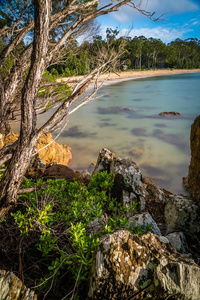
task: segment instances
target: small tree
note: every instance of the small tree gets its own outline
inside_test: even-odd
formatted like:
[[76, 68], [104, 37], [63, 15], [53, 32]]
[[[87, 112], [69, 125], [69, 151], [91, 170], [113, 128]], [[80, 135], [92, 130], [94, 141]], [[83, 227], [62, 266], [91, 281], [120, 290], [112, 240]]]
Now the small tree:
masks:
[[[99, 0], [64, 0], [60, 1], [56, 0], [9, 0], [1, 2], [0, 35], [4, 48], [1, 54], [0, 63], [0, 131], [8, 127], [8, 122], [14, 109], [19, 108], [21, 112], [20, 129], [20, 135], [17, 142], [9, 146], [4, 146], [0, 151], [1, 162], [0, 165], [9, 159], [10, 160], [7, 168], [0, 183], [0, 220], [8, 211], [12, 205], [16, 204], [17, 200], [17, 196], [22, 179], [30, 163], [31, 159], [35, 154], [35, 148], [38, 140], [42, 134], [53, 131], [66, 121], [67, 116], [73, 112], [68, 110], [71, 105], [86, 88], [92, 79], [97, 79], [100, 73], [108, 70], [110, 65], [118, 58], [119, 54], [111, 53], [109, 57], [104, 58], [96, 68], [73, 88], [71, 96], [66, 99], [53, 114], [38, 130], [36, 129], [37, 117], [37, 97], [44, 71], [50, 66], [56, 64], [72, 43], [79, 35], [84, 33], [93, 20], [100, 16], [117, 10], [124, 5], [128, 5], [145, 15], [151, 18], [151, 14], [141, 9], [129, 0], [112, 1], [103, 7], [99, 7]], [[97, 89], [97, 84], [94, 89], [91, 95], [84, 99], [82, 104], [87, 102], [93, 96]], [[24, 40], [31, 40], [26, 47], [23, 43]], [[79, 105], [74, 109], [78, 109]]]

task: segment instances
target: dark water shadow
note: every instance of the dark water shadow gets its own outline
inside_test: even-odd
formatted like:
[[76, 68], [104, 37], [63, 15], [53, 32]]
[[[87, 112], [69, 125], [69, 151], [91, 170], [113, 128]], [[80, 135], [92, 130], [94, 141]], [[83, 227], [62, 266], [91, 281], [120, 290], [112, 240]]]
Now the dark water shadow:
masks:
[[101, 123], [96, 124], [101, 128], [104, 127], [113, 127], [117, 125], [117, 124], [105, 122]]
[[104, 119], [101, 119], [99, 120], [103, 122], [107, 122], [113, 119], [109, 118], [102, 118]]
[[135, 128], [131, 130], [131, 132], [134, 136], [143, 137], [153, 137], [158, 139], [171, 145], [173, 145], [183, 152], [185, 153], [189, 153], [189, 142], [185, 140], [185, 136], [181, 134], [167, 133], [160, 129], [154, 129], [152, 133], [149, 133], [145, 127], [141, 128]]
[[100, 114], [104, 115], [109, 114], [113, 114], [128, 113], [131, 111], [134, 111], [129, 107], [124, 107], [116, 106], [112, 106], [114, 107], [109, 107], [105, 108], [99, 107], [97, 109], [97, 113]]
[[144, 100], [145, 99], [139, 98], [135, 98], [137, 99], [132, 99], [132, 101], [136, 102], [140, 102]]
[[169, 127], [165, 124], [161, 123], [157, 123], [153, 125], [156, 127], [162, 128], [166, 128]]
[[93, 137], [97, 135], [97, 132], [92, 132], [92, 133], [84, 131], [80, 131], [78, 127], [79, 126], [74, 126], [70, 128], [62, 133], [60, 136], [61, 137], [68, 138], [66, 137], [77, 138], [86, 138], [90, 137], [89, 138]]
[[[143, 176], [147, 176], [151, 178], [156, 184], [162, 188], [164, 188], [172, 192], [178, 193], [182, 193], [187, 194], [182, 184], [182, 178], [186, 173], [187, 175], [187, 167], [183, 164], [178, 164], [176, 165], [172, 164], [162, 165], [161, 167], [157, 167], [153, 166], [148, 163], [144, 163], [139, 166], [142, 171]], [[176, 167], [176, 170], [177, 174], [175, 178], [174, 174], [174, 167]]]
[[146, 129], [147, 128], [133, 128], [135, 129], [131, 130], [131, 133], [136, 136], [142, 136], [146, 137], [150, 135], [148, 133]]
[[175, 146], [180, 150], [184, 152], [186, 152], [188, 150], [189, 144], [185, 139], [184, 135], [180, 134], [166, 133], [160, 129], [155, 129], [153, 132], [152, 136], [157, 138], [169, 144], [171, 144]]

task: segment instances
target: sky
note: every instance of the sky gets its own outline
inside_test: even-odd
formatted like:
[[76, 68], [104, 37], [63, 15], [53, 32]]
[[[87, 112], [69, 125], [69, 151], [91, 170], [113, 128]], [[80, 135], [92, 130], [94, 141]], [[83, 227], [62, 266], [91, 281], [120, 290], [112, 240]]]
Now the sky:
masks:
[[[120, 35], [133, 37], [142, 35], [148, 38], [152, 37], [157, 39], [161, 39], [166, 44], [178, 38], [180, 39], [195, 38], [200, 39], [200, 0], [143, 0], [140, 8], [150, 12], [155, 12], [154, 17], [161, 17], [160, 20], [155, 22], [140, 14], [128, 6], [125, 6], [117, 12], [113, 12], [107, 15], [98, 18], [98, 22], [100, 26], [99, 33], [105, 39], [105, 33], [107, 28], [111, 28], [115, 29], [117, 27], [120, 31]], [[102, 0], [102, 5], [108, 3], [108, 0]], [[133, 1], [136, 5], [141, 1], [137, 0]]]

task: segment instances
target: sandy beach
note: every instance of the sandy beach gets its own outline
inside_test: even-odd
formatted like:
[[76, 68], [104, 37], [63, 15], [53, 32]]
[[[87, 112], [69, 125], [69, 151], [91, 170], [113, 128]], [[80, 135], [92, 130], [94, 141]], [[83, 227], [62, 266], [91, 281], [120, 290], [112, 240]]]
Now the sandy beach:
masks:
[[[190, 70], [184, 69], [158, 69], [156, 70], [146, 70], [142, 71], [138, 70], [132, 70], [124, 71], [116, 73], [106, 73], [100, 76], [99, 78], [99, 82], [101, 82], [105, 81], [105, 84], [110, 84], [115, 83], [118, 81], [130, 80], [142, 78], [160, 76], [170, 75], [191, 73], [200, 72], [200, 69], [194, 69]], [[84, 78], [84, 76], [76, 76], [72, 77], [63, 77], [56, 80], [59, 82], [64, 81], [70, 83], [78, 82], [80, 80]]]

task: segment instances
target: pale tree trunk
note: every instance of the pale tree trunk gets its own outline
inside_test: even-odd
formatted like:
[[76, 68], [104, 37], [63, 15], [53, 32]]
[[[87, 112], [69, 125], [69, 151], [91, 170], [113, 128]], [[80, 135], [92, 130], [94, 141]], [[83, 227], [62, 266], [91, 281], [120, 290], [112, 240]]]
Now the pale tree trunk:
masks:
[[41, 79], [46, 66], [45, 61], [47, 55], [49, 32], [49, 23], [51, 12], [51, 0], [34, 0], [35, 11], [34, 22], [35, 22], [34, 31], [34, 35], [33, 50], [31, 58], [31, 67], [22, 91], [21, 106], [21, 122], [20, 135], [17, 147], [10, 162], [2, 180], [0, 183], [0, 218], [2, 218], [9, 209], [12, 204], [16, 203], [18, 190], [24, 175], [29, 165], [35, 147], [37, 143], [36, 122], [36, 99]]

